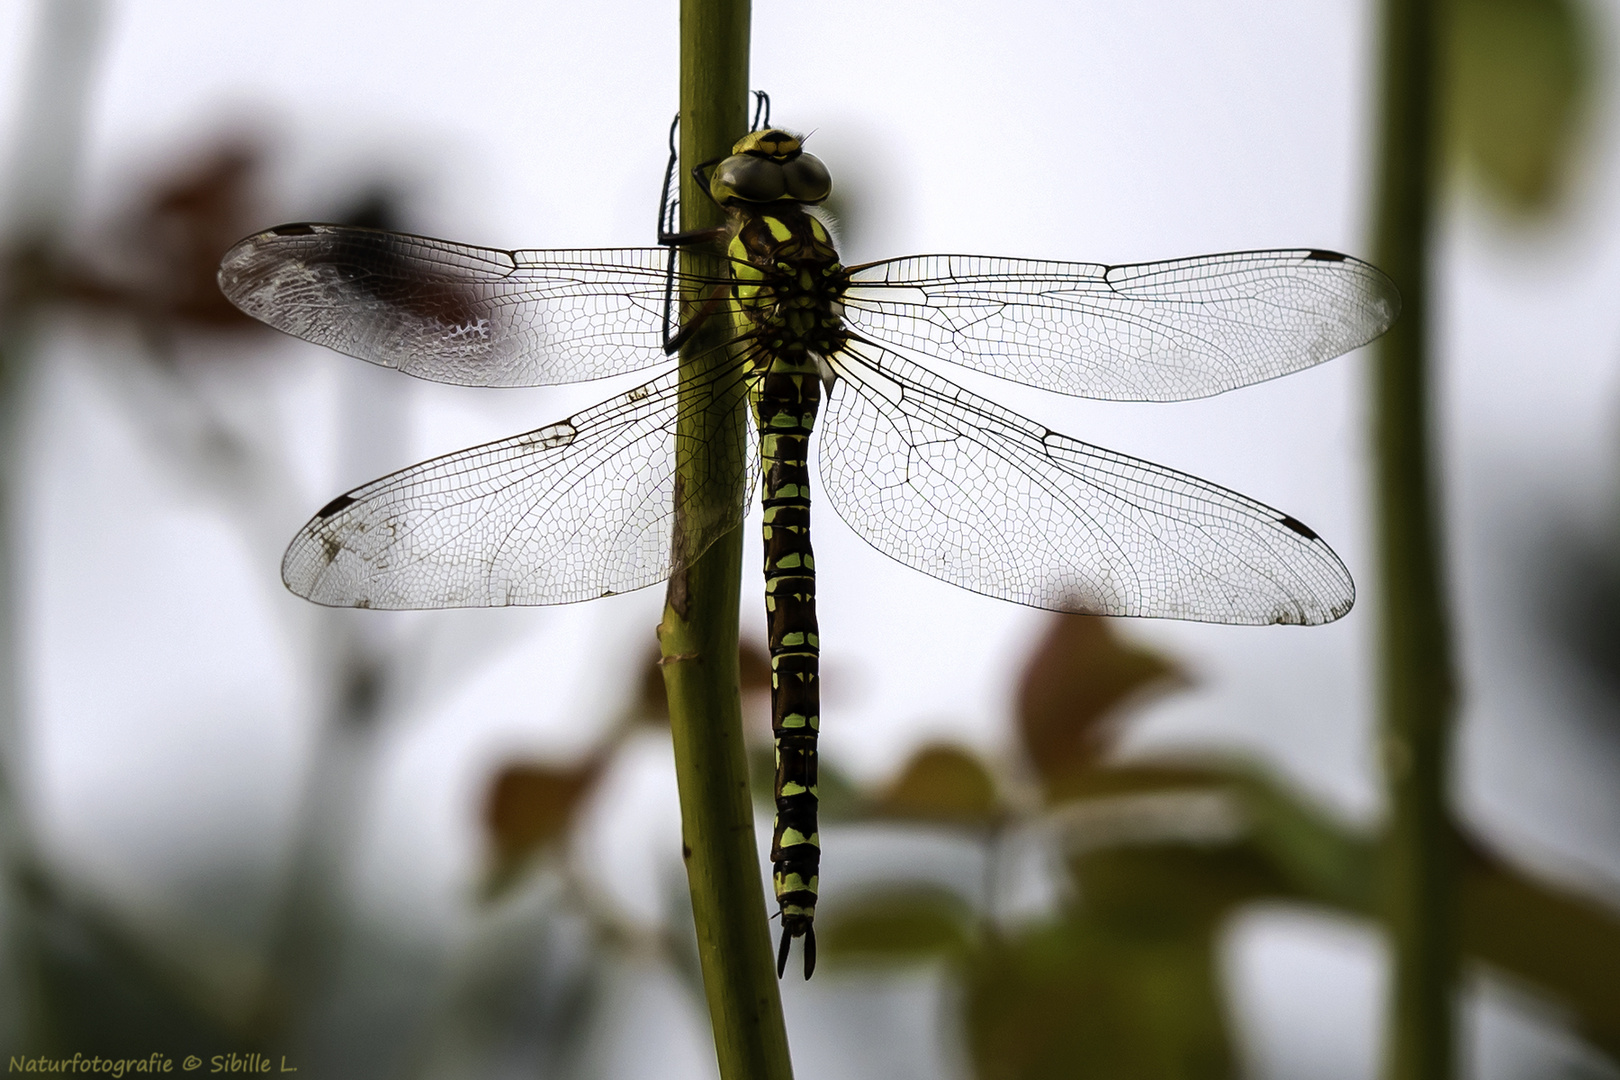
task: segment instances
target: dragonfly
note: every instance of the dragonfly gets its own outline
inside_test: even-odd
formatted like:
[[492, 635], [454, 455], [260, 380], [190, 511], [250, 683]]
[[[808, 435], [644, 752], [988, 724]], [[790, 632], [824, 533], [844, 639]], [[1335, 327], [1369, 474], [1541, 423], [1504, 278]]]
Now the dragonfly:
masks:
[[[245, 238], [225, 255], [218, 276], [223, 293], [244, 312], [296, 337], [426, 380], [466, 386], [529, 387], [608, 378], [663, 367], [649, 381], [556, 423], [414, 465], [333, 498], [295, 536], [280, 568], [290, 591], [322, 605], [399, 609], [564, 604], [633, 591], [671, 578], [742, 521], [760, 491], [776, 767], [771, 863], [781, 929], [778, 976], [801, 937], [805, 978], [813, 973], [820, 851], [816, 789], [820, 654], [810, 527], [812, 448], [821, 497], [870, 545], [902, 564], [977, 593], [1054, 611], [1245, 624], [1322, 624], [1341, 618], [1355, 601], [1352, 576], [1327, 543], [1297, 518], [1205, 480], [1059, 434], [949, 380], [940, 362], [1059, 394], [1104, 400], [1168, 402], [1202, 398], [1305, 369], [1368, 343], [1390, 327], [1401, 305], [1394, 283], [1366, 261], [1320, 249], [1246, 251], [1123, 265], [936, 253], [844, 266], [820, 206], [833, 191], [830, 172], [794, 132], [756, 123], [727, 156], [691, 172], [726, 216], [722, 228], [689, 234], [673, 232], [674, 127], [656, 247], [508, 251], [367, 228], [299, 222]], [[702, 472], [676, 480], [682, 442], [716, 432]], [[711, 251], [722, 270], [709, 276], [676, 269], [677, 249]], [[705, 326], [721, 340], [674, 366], [673, 353]], [[703, 298], [686, 306], [672, 333], [671, 296]], [[752, 415], [753, 439], [740, 435], [739, 413]]]

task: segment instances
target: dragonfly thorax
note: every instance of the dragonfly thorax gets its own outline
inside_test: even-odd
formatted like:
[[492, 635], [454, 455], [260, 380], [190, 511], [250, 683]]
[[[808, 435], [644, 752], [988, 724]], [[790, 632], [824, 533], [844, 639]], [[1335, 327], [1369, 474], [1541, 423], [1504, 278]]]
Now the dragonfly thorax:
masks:
[[737, 302], [764, 354], [790, 364], [814, 363], [812, 356], [829, 356], [843, 349], [848, 337], [843, 318], [843, 297], [850, 281], [824, 225], [795, 201], [782, 201], [762, 207], [731, 206], [732, 238], [728, 247]]

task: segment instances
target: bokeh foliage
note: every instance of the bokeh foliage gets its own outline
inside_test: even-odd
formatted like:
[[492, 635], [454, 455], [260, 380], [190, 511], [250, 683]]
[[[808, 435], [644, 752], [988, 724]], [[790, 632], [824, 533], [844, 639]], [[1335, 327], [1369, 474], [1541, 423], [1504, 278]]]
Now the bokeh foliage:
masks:
[[1594, 92], [1598, 59], [1586, 24], [1590, 17], [1577, 0], [1449, 0], [1447, 135], [1457, 165], [1507, 214], [1529, 216], [1553, 210], [1565, 195]]
[[[925, 747], [867, 807], [868, 820], [922, 820], [993, 848], [1017, 829], [1047, 830], [1057, 838], [1068, 885], [1055, 909], [1041, 919], [1006, 920], [968, 896], [899, 880], [876, 884], [862, 900], [833, 907], [820, 930], [828, 967], [943, 963], [963, 987], [963, 1028], [976, 1075], [987, 1080], [1227, 1078], [1239, 1074], [1217, 963], [1221, 934], [1236, 911], [1256, 903], [1295, 902], [1356, 919], [1378, 919], [1378, 838], [1347, 825], [1264, 770], [1238, 761], [1118, 763], [1112, 756], [1132, 708], [1187, 681], [1170, 661], [1119, 639], [1106, 619], [1060, 617], [1026, 669], [1015, 720], [1020, 761], [1000, 768], [963, 748]], [[1473, 842], [1465, 843], [1463, 947], [1470, 958], [1560, 1002], [1586, 1039], [1620, 1060], [1620, 919], [1594, 902], [1525, 874]]]

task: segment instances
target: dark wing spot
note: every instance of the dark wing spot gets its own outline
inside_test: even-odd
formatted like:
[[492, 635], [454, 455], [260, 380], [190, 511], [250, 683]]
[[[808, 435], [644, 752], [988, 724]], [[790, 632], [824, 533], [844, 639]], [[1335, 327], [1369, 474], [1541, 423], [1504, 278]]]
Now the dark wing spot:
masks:
[[314, 227], [308, 224], [298, 223], [278, 226], [269, 230], [270, 234], [276, 236], [298, 236], [313, 235], [315, 231]]
[[[565, 421], [530, 433], [525, 437], [528, 443], [546, 449], [559, 448], [569, 446], [577, 436], [577, 429], [571, 424]], [[643, 393], [645, 397], [645, 388], [639, 388]]]
[[337, 218], [343, 225], [381, 230], [393, 230], [399, 228], [400, 210], [398, 206], [398, 197], [394, 191], [384, 186], [374, 186]]
[[353, 292], [447, 329], [452, 337], [484, 336], [492, 312], [472, 284], [455, 280], [417, 254], [417, 238], [367, 228], [349, 228], [328, 235], [321, 247], [302, 256], [308, 266], [329, 266]]
[[1331, 251], [1321, 250], [1312, 250], [1307, 254], [1307, 259], [1311, 261], [1336, 262], [1342, 262], [1348, 258], [1343, 254]]
[[325, 520], [357, 501], [349, 494], [344, 494], [335, 498], [318, 511], [316, 515], [318, 519]]
[[1308, 540], [1315, 540], [1319, 539], [1318, 535], [1306, 525], [1289, 515], [1283, 515], [1280, 520], [1281, 524]]

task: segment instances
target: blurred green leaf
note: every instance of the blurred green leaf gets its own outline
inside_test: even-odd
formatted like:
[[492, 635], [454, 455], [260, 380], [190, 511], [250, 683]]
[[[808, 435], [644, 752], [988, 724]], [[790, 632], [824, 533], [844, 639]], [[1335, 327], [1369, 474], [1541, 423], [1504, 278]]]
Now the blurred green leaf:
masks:
[[[1570, 1010], [1577, 1030], [1620, 1062], [1620, 914], [1589, 899], [1529, 876], [1465, 837], [1461, 893], [1461, 944], [1464, 954], [1538, 988]], [[1369, 836], [1336, 823], [1324, 810], [1254, 769], [1237, 769], [1228, 775], [1244, 799], [1255, 846], [1271, 859], [1281, 877], [1302, 897], [1352, 913], [1377, 918], [1379, 898], [1377, 850]]]
[[1546, 991], [1571, 1010], [1577, 1030], [1620, 1064], [1620, 915], [1587, 899], [1532, 879], [1476, 847], [1466, 847], [1462, 887], [1462, 945], [1466, 953]]
[[[1467, 844], [1462, 886], [1461, 942], [1464, 953], [1541, 990], [1569, 1010], [1576, 1028], [1601, 1049], [1620, 1061], [1620, 915], [1570, 891], [1536, 880], [1474, 844]], [[1253, 766], [1220, 764], [1207, 767], [1136, 765], [1097, 770], [1086, 779], [1085, 794], [1094, 797], [1225, 787], [1237, 800], [1248, 828], [1243, 840], [1219, 848], [1266, 869], [1251, 879], [1252, 899], [1300, 899], [1360, 917], [1379, 917], [1378, 851], [1370, 835], [1342, 824], [1320, 806]], [[1181, 889], [1208, 890], [1215, 879], [1208, 874], [1179, 884], [1170, 864], [1140, 859], [1139, 852], [1177, 847], [1170, 844], [1142, 844], [1084, 856], [1075, 865], [1086, 901], [1146, 920], [1165, 919], [1165, 907], [1156, 897]], [[1208, 891], [1199, 902], [1215, 903], [1220, 897]], [[1229, 906], [1244, 898], [1233, 893], [1223, 902]]]
[[1455, 0], [1451, 7], [1449, 138], [1467, 168], [1500, 203], [1512, 212], [1529, 215], [1550, 210], [1562, 196], [1594, 81], [1594, 64], [1586, 23], [1577, 0]]
[[1368, 836], [1344, 826], [1318, 805], [1258, 769], [1247, 765], [1224, 770], [1241, 802], [1255, 845], [1270, 858], [1283, 879], [1304, 896], [1351, 911], [1370, 912], [1377, 901], [1377, 854]]
[[1136, 763], [1099, 768], [1075, 779], [1067, 786], [1072, 800], [1091, 800], [1130, 795], [1182, 793], [1200, 790], [1230, 794], [1250, 840], [1266, 853], [1293, 888], [1315, 900], [1358, 911], [1370, 911], [1376, 896], [1376, 870], [1374, 850], [1367, 837], [1344, 826], [1320, 807], [1260, 769], [1244, 762], [1201, 764]]
[[994, 780], [981, 761], [969, 751], [957, 747], [937, 745], [920, 749], [902, 770], [899, 776], [875, 802], [874, 811], [881, 816], [958, 825], [981, 825], [990, 823], [997, 815], [997, 797]]
[[1085, 915], [1124, 939], [1163, 942], [1190, 933], [1213, 933], [1219, 921], [1238, 905], [1257, 899], [1296, 896], [1296, 891], [1279, 872], [1267, 853], [1250, 843], [1199, 844], [1176, 841], [1153, 845], [1134, 845], [1083, 853], [1070, 861], [1081, 888]]
[[[1091, 810], [1151, 803], [1159, 818], [1183, 801], [1190, 814], [1207, 812], [1205, 794], [1230, 799], [1238, 828], [1200, 830], [1167, 822], [1163, 832], [1113, 832], [1108, 843], [1080, 848], [1068, 859], [1080, 896], [1050, 923], [986, 934], [961, 899], [936, 889], [882, 891], [821, 920], [817, 932], [824, 952], [842, 961], [891, 964], [955, 958], [962, 964], [968, 1036], [978, 1076], [986, 1080], [1221, 1078], [1236, 1075], [1216, 971], [1221, 926], [1241, 906], [1260, 901], [1293, 900], [1376, 920], [1380, 893], [1375, 841], [1253, 764], [1142, 763], [1085, 769], [1064, 778], [1064, 806], [1052, 818], [1061, 825], [1090, 820]], [[1620, 915], [1527, 876], [1480, 850], [1471, 850], [1465, 869], [1461, 934], [1465, 953], [1543, 991], [1569, 1010], [1577, 1030], [1610, 1055], [1620, 1051]], [[974, 774], [989, 788], [982, 766], [963, 751], [936, 748], [921, 753], [902, 775], [935, 779], [895, 785], [921, 803], [943, 791], [947, 807]]]
[[[10, 912], [12, 939], [29, 998], [23, 1007], [28, 1022], [23, 1045], [12, 1050], [65, 1057], [77, 1052], [120, 1058], [163, 1052], [178, 1057], [186, 1053], [210, 1054], [253, 1049], [252, 1025], [243, 1013], [243, 998], [206, 985], [182, 964], [176, 952], [144, 940], [98, 904], [59, 888], [41, 872], [21, 874], [18, 908]], [[194, 943], [183, 961], [195, 967], [209, 967], [217, 960], [228, 966], [238, 958], [223, 942]]]
[[839, 964], [897, 964], [939, 959], [959, 959], [967, 954], [975, 938], [975, 913], [958, 895], [942, 889], [921, 886], [883, 890], [841, 905], [818, 917], [816, 933], [820, 955]]
[[1230, 776], [1219, 768], [1201, 764], [1167, 763], [1150, 762], [1108, 766], [1077, 773], [1065, 782], [1063, 793], [1070, 800], [1081, 800], [1124, 795], [1223, 787], [1229, 784]]
[[484, 827], [494, 858], [483, 889], [485, 899], [494, 899], [518, 880], [530, 857], [546, 845], [562, 838], [571, 824], [576, 810], [601, 770], [603, 761], [597, 758], [578, 766], [560, 767], [529, 763], [511, 763], [500, 770], [491, 784], [484, 806]]
[[1218, 926], [1235, 905], [1277, 890], [1276, 876], [1258, 854], [1241, 846], [1206, 847], [1180, 844], [1149, 848], [1124, 848], [1090, 853], [1074, 861], [1082, 886], [1082, 900], [1064, 911], [1060, 920], [989, 942], [970, 969], [966, 994], [970, 1045], [980, 1080], [1223, 1080], [1236, 1074], [1221, 996], [1215, 945]]
[[[867, 803], [856, 783], [821, 754], [817, 761], [818, 817], [823, 822], [854, 819], [867, 813]], [[749, 753], [751, 789], [756, 801], [770, 803], [774, 802], [775, 757], [773, 745], [762, 745], [751, 749]]]
[[[1047, 793], [1048, 819], [1066, 846], [1078, 898], [1048, 924], [977, 936], [963, 966], [969, 1041], [978, 1076], [986, 1080], [1108, 1077], [1112, 1080], [1229, 1077], [1235, 1072], [1216, 971], [1216, 946], [1223, 923], [1245, 904], [1280, 900], [1311, 903], [1361, 918], [1380, 919], [1383, 893], [1377, 836], [1347, 824], [1264, 770], [1246, 762], [1104, 764], [1124, 711], [1134, 701], [1186, 682], [1170, 661], [1118, 642], [1105, 619], [1068, 618], [1056, 622], [1026, 671], [1019, 699], [1018, 730]], [[1620, 1056], [1620, 915], [1531, 877], [1476, 849], [1469, 851], [1463, 874], [1460, 935], [1465, 954], [1537, 988], [1569, 1010], [1575, 1027], [1601, 1050]], [[966, 766], [959, 755], [895, 786], [916, 801], [966, 784], [943, 779]], [[1465, 16], [1497, 21], [1479, 32], [1503, 35], [1509, 19], [1550, 8], [1498, 0], [1458, 0], [1478, 9]], [[908, 909], [872, 912], [860, 929], [872, 943], [902, 932]], [[1547, 198], [1550, 188], [1534, 189], [1523, 173], [1516, 199]]]
[[1090, 616], [1067, 615], [1058, 617], [1026, 667], [1018, 695], [1017, 721], [1023, 747], [1051, 799], [1062, 798], [1112, 745], [1119, 731], [1118, 721], [1124, 706], [1145, 701], [1150, 693], [1161, 693], [1186, 684], [1186, 679], [1172, 663], [1153, 651], [1121, 642], [1115, 634], [1111, 620]]

